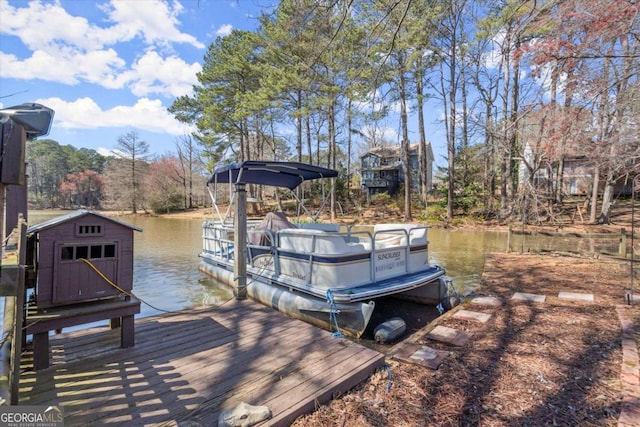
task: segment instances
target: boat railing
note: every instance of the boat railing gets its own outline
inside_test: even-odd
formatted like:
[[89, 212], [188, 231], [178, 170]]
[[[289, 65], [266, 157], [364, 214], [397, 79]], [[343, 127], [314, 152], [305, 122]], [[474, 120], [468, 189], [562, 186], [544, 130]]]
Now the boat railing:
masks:
[[369, 275], [371, 281], [375, 281], [390, 271], [379, 266], [384, 264], [389, 265], [395, 262], [401, 263], [391, 268], [396, 274], [400, 271], [408, 273], [411, 267], [410, 258], [410, 249], [412, 245], [426, 244], [426, 226], [386, 225], [372, 232], [363, 230], [355, 231], [349, 229], [345, 232], [332, 232], [316, 229], [287, 229], [279, 231], [277, 246], [274, 250], [292, 251], [305, 255], [308, 273], [306, 276], [311, 283], [314, 269], [314, 260], [318, 255], [325, 256], [338, 256], [356, 253], [369, 253], [370, 263]]
[[[427, 226], [393, 225], [386, 224], [374, 227], [373, 232], [364, 230], [340, 232], [326, 231], [317, 229], [299, 228], [284, 229], [274, 233], [270, 230], [250, 228], [247, 232], [248, 261], [253, 265], [266, 267], [271, 261], [276, 274], [281, 274], [280, 252], [294, 252], [305, 257], [297, 259], [306, 263], [307, 282], [311, 284], [317, 256], [341, 256], [367, 252], [370, 260], [369, 276], [372, 282], [388, 277], [389, 270], [407, 273], [411, 271], [411, 246], [427, 244]], [[203, 240], [205, 251], [228, 260], [234, 259], [234, 229], [216, 222], [205, 223]], [[396, 263], [393, 268], [384, 268], [392, 263]], [[262, 260], [257, 262], [259, 255]], [[269, 258], [263, 258], [267, 254]]]
[[234, 231], [232, 227], [227, 227], [215, 222], [205, 222], [203, 225], [203, 251], [228, 260], [233, 259], [234, 249]]
[[269, 259], [263, 261], [262, 267], [265, 267], [269, 262], [273, 262], [274, 269], [276, 274], [280, 274], [280, 266], [279, 259], [277, 255], [276, 238], [271, 230], [265, 229], [251, 229], [247, 231], [248, 262], [255, 266], [255, 258], [259, 255], [269, 254]]

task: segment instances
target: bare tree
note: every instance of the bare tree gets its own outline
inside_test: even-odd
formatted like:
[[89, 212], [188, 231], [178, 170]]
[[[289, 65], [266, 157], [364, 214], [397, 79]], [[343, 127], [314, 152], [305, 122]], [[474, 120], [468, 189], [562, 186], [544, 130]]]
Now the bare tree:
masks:
[[140, 167], [140, 163], [146, 161], [146, 157], [149, 151], [149, 145], [146, 141], [141, 140], [136, 130], [132, 130], [118, 137], [116, 148], [112, 153], [123, 161], [128, 167], [130, 174], [124, 181], [131, 188], [130, 195], [127, 201], [131, 211], [135, 214], [144, 198], [140, 190], [144, 175], [143, 171]]
[[184, 207], [187, 209], [192, 209], [194, 205], [193, 202], [193, 195], [194, 173], [197, 170], [201, 170], [204, 163], [202, 163], [197, 145], [191, 136], [185, 135], [180, 139], [177, 139], [175, 143], [179, 162], [178, 166], [180, 169], [178, 176], [182, 184], [184, 196]]

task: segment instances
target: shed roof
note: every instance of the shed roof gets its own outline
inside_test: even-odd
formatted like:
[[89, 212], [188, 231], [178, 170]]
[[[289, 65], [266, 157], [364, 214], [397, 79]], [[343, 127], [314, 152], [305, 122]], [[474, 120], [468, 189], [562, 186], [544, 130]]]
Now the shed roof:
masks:
[[58, 225], [76, 219], [89, 215], [95, 216], [118, 224], [136, 231], [142, 232], [142, 228], [138, 227], [99, 213], [98, 212], [81, 209], [82, 210], [77, 210], [68, 214], [57, 217], [32, 226], [27, 229], [27, 234], [37, 233], [41, 231]]

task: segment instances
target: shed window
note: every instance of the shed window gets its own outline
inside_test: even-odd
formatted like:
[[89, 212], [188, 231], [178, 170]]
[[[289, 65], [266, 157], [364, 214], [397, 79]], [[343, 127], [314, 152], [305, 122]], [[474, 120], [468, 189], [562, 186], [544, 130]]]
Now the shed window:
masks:
[[78, 225], [76, 229], [76, 235], [79, 236], [93, 236], [102, 235], [102, 225], [98, 224], [94, 224], [96, 225]]
[[115, 244], [109, 244], [104, 246], [104, 258], [115, 258]]
[[84, 258], [88, 258], [88, 247], [86, 246], [77, 246], [76, 248], [75, 259]]
[[81, 259], [97, 259], [116, 258], [116, 244], [94, 244], [92, 245], [69, 245], [61, 247], [61, 253], [60, 257], [62, 261], [71, 261]]
[[91, 246], [90, 254], [91, 258], [101, 258], [102, 256], [102, 246], [100, 245], [95, 245]]
[[61, 258], [64, 262], [65, 261], [73, 260], [74, 248], [73, 246], [66, 246], [61, 248]]

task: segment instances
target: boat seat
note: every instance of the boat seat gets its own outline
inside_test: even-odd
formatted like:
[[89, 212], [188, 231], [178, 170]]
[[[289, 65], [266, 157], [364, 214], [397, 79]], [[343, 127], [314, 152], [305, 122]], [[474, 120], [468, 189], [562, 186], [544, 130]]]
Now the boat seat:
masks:
[[338, 255], [350, 253], [364, 252], [365, 248], [363, 244], [354, 242], [347, 242], [343, 235], [312, 229], [287, 229], [279, 231], [278, 235], [279, 249], [310, 253], [314, 253], [326, 255]]
[[[417, 245], [423, 245], [427, 244], [427, 230], [425, 227], [412, 224], [379, 224], [374, 226], [374, 233], [378, 233], [376, 236], [376, 245], [391, 246], [396, 245], [402, 245], [406, 244], [406, 235], [401, 230], [407, 231], [409, 238], [410, 246]], [[389, 233], [379, 233], [383, 231], [389, 231]]]
[[337, 224], [327, 223], [298, 223], [297, 226], [302, 229], [307, 229], [320, 230], [330, 232], [339, 232], [341, 227]]

